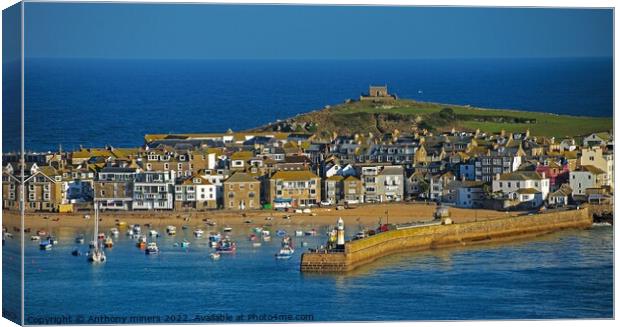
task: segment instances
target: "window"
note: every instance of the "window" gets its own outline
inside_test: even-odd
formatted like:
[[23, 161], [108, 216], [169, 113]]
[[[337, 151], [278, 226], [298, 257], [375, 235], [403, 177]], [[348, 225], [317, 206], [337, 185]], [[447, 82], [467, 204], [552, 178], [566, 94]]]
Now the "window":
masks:
[[170, 164], [166, 163], [164, 165], [164, 170], [169, 170], [169, 165]]

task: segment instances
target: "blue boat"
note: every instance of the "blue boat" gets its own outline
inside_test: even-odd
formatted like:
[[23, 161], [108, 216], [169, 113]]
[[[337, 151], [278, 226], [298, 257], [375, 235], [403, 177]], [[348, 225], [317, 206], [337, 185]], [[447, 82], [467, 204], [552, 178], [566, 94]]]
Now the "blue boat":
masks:
[[44, 240], [40, 242], [40, 249], [43, 250], [51, 250], [53, 246], [52, 242], [49, 240]]

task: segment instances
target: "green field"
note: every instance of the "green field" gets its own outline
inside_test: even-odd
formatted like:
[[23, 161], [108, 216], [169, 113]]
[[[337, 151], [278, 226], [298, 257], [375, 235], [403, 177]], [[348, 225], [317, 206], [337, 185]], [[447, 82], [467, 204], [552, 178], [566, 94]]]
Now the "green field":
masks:
[[[613, 127], [613, 119], [609, 117], [568, 116], [545, 113], [500, 109], [487, 109], [456, 105], [421, 102], [410, 100], [398, 100], [388, 103], [379, 104], [370, 102], [361, 102], [357, 101], [339, 105], [295, 117], [288, 121], [297, 122], [313, 122], [319, 124], [319, 132], [358, 133], [370, 132], [379, 133], [386, 132], [396, 129], [403, 131], [411, 129], [417, 125], [440, 131], [449, 130], [453, 128], [460, 130], [474, 130], [478, 128], [484, 132], [499, 132], [503, 130], [510, 132], [523, 132], [529, 129], [531, 135], [560, 137], [585, 135], [594, 132], [610, 131]], [[456, 117], [450, 120], [440, 119], [439, 112], [446, 108], [450, 108]]]

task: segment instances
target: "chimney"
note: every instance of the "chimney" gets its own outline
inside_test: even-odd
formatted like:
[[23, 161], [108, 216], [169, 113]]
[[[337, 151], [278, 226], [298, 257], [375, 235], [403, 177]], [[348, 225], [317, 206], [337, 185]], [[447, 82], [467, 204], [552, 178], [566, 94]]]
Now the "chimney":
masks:
[[543, 170], [542, 175], [542, 179], [545, 179], [546, 178], [546, 174]]
[[496, 173], [495, 180], [499, 180], [500, 178], [500, 173]]

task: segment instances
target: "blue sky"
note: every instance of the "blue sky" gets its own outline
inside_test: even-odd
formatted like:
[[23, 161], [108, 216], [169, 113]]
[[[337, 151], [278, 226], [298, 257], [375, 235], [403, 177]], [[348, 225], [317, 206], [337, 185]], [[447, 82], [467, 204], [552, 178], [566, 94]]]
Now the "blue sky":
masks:
[[241, 59], [369, 59], [374, 58], [397, 59], [440, 58], [539, 57], [612, 57], [613, 15], [612, 10], [598, 9], [537, 9], [393, 7], [286, 6], [185, 5], [177, 4], [66, 4], [26, 3], [26, 57], [92, 58]]

